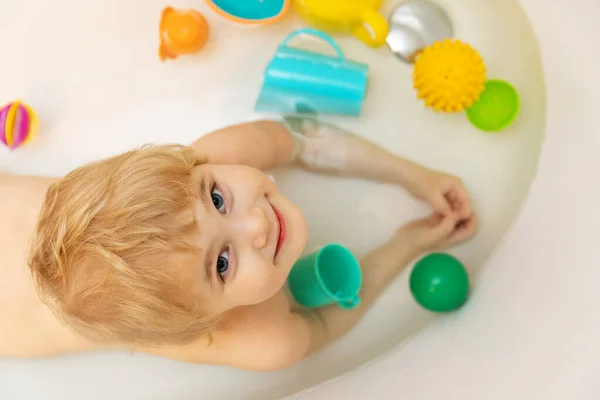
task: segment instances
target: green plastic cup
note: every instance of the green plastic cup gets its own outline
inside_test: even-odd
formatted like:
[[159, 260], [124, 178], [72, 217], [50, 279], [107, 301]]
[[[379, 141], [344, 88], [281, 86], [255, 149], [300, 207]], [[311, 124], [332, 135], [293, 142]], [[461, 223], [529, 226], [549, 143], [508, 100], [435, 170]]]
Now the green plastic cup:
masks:
[[362, 275], [359, 262], [350, 250], [339, 244], [328, 244], [317, 251], [298, 260], [294, 265], [288, 278], [288, 285], [293, 296], [298, 303], [308, 308], [317, 308], [337, 303], [341, 308], [350, 309], [357, 307], [360, 303], [359, 293], [362, 283]]
[[472, 124], [479, 129], [489, 132], [497, 132], [509, 126], [515, 119], [518, 114], [520, 106], [520, 101], [519, 96], [515, 88], [506, 81], [498, 80], [488, 80], [479, 98], [471, 107], [466, 110], [467, 117]]

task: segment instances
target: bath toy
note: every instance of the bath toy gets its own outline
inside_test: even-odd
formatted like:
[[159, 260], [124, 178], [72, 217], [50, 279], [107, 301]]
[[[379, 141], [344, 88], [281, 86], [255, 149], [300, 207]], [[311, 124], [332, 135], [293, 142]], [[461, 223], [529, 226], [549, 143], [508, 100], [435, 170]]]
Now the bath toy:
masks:
[[417, 92], [417, 97], [423, 100], [426, 106], [433, 108], [435, 111], [458, 112], [470, 107], [479, 97], [484, 88], [486, 77], [486, 70], [483, 60], [476, 50], [469, 45], [458, 40], [444, 39], [424, 48], [422, 52], [417, 55], [413, 72], [413, 86]]
[[384, 44], [389, 28], [386, 19], [377, 11], [384, 0], [294, 0], [295, 9], [301, 17], [315, 28], [331, 33], [340, 32], [349, 32], [366, 44], [372, 47], [378, 47]]
[[390, 29], [386, 39], [388, 47], [396, 57], [403, 61], [410, 63], [414, 63], [416, 56], [424, 47], [429, 46], [437, 41], [441, 41], [453, 37], [453, 28], [451, 20], [443, 9], [435, 4], [427, 0], [409, 0], [402, 3], [393, 10], [390, 15], [389, 22]]
[[507, 82], [500, 80], [489, 80], [485, 83], [485, 87], [479, 98], [471, 107], [466, 110], [467, 117], [474, 126], [484, 131], [492, 132], [496, 132], [505, 128], [511, 124], [515, 119], [519, 111], [520, 103], [519, 96], [514, 87]]
[[36, 134], [38, 126], [38, 119], [35, 113], [30, 106], [19, 101], [16, 101], [0, 108], [0, 141], [12, 150], [29, 143]]
[[162, 13], [160, 23], [160, 37], [159, 56], [162, 61], [169, 59], [174, 59], [181, 55], [192, 54], [200, 51], [205, 45], [209, 36], [209, 26], [204, 16], [197, 11], [189, 9], [183, 10], [177, 10], [171, 7], [166, 7]]
[[454, 257], [445, 253], [434, 253], [426, 256], [417, 262], [410, 275], [410, 289], [415, 300], [423, 307], [431, 311], [438, 312], [446, 312], [454, 310], [463, 305], [467, 298], [469, 290], [469, 277], [462, 263]]
[[237, 23], [249, 25], [264, 25], [273, 23], [282, 19], [286, 14], [289, 8], [291, 0], [206, 0], [208, 4], [216, 13], [229, 20]]
[[[359, 116], [366, 92], [368, 80], [368, 66], [346, 59], [342, 51], [330, 36], [318, 30], [310, 28], [305, 28], [291, 32], [280, 45], [266, 69], [263, 84], [255, 106], [256, 111], [271, 111], [279, 113], [295, 113], [308, 114], [318, 113]], [[325, 41], [335, 50], [337, 56], [331, 56], [297, 48], [289, 47], [289, 41], [300, 35], [306, 35]]]
[[359, 262], [349, 249], [339, 244], [329, 244], [297, 261], [289, 274], [288, 281], [290, 291], [298, 303], [309, 308], [316, 308], [334, 304], [346, 309], [351, 309], [360, 305], [359, 293], [362, 283], [362, 274]]

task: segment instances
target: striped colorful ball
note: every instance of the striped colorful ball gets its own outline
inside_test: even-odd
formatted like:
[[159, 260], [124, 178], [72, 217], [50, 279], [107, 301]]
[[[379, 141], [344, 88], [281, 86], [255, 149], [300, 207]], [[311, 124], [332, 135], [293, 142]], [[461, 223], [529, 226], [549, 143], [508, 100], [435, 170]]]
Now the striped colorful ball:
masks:
[[38, 120], [34, 111], [27, 105], [19, 101], [16, 101], [0, 108], [0, 141], [11, 149], [15, 149], [28, 143], [35, 136], [38, 125]]

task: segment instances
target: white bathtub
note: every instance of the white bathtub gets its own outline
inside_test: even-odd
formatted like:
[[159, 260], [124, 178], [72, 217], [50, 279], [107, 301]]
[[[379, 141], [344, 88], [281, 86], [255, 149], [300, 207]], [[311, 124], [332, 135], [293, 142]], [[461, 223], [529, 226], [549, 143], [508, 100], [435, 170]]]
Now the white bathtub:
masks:
[[[410, 86], [410, 67], [391, 58], [385, 49], [370, 51], [351, 38], [338, 38], [348, 57], [371, 64], [372, 78], [364, 113], [359, 119], [331, 119], [415, 160], [461, 175], [472, 190], [482, 221], [481, 231], [473, 242], [453, 250], [469, 267], [475, 279], [471, 301], [459, 312], [436, 319], [416, 306], [408, 294], [405, 275], [396, 281], [364, 320], [350, 335], [321, 353], [283, 372], [254, 374], [222, 368], [182, 364], [142, 355], [115, 353], [86, 354], [38, 361], [0, 360], [0, 399], [140, 398], [151, 399], [268, 399], [288, 396], [304, 399], [360, 398], [418, 399], [599, 398], [600, 346], [596, 345], [600, 297], [595, 286], [600, 275], [598, 257], [593, 253], [600, 223], [599, 194], [600, 163], [595, 156], [600, 142], [594, 119], [600, 110], [597, 44], [600, 29], [591, 24], [600, 14], [600, 4], [595, 0], [549, 0], [442, 0], [456, 25], [456, 35], [478, 48], [486, 60], [490, 76], [510, 80], [520, 91], [523, 107], [516, 125], [496, 136], [473, 130], [461, 115], [432, 114], [418, 103]], [[210, 129], [249, 118], [261, 81], [261, 74], [276, 45], [298, 22], [293, 18], [269, 28], [250, 31], [234, 27], [212, 15], [201, 1], [183, 0], [169, 3], [177, 7], [191, 6], [207, 12], [214, 33], [208, 49], [196, 57], [160, 64], [156, 57], [157, 20], [164, 3], [159, 0], [134, 1], [10, 0], [0, 3], [0, 40], [5, 51], [0, 68], [0, 103], [22, 97], [36, 107], [46, 128], [31, 146], [12, 153], [0, 148], [0, 168], [17, 173], [62, 174], [83, 162], [112, 154], [145, 142], [188, 142]], [[332, 190], [329, 179], [296, 172], [275, 172], [281, 187], [306, 210], [311, 236], [308, 249], [331, 240], [342, 241], [364, 254], [404, 222], [428, 211], [395, 188], [348, 180]], [[350, 204], [338, 205], [352, 193]], [[399, 2], [389, 0], [386, 9]]]

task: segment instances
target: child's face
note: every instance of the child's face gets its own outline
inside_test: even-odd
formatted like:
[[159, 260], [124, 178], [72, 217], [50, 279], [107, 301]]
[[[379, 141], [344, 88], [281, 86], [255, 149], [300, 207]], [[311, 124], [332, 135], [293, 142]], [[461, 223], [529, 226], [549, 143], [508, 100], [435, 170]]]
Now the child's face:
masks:
[[194, 175], [199, 183], [200, 197], [194, 206], [199, 228], [199, 246], [203, 250], [199, 270], [201, 292], [211, 310], [215, 312], [222, 312], [235, 307], [260, 303], [270, 298], [283, 286], [294, 263], [302, 253], [307, 241], [307, 229], [304, 217], [299, 209], [280, 193], [275, 184], [267, 175], [256, 169], [238, 165], [219, 165], [205, 164], [195, 168]]

